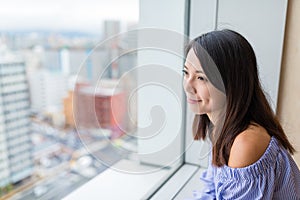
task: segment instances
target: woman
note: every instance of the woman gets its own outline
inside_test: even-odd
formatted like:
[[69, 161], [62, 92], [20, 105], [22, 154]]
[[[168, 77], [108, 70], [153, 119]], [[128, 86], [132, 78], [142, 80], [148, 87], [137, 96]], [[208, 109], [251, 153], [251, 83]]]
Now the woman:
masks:
[[194, 195], [196, 199], [286, 199], [300, 199], [300, 172], [291, 156], [295, 151], [284, 132], [269, 104], [260, 85], [255, 54], [251, 46], [245, 38], [238, 33], [230, 30], [221, 30], [207, 33], [191, 41], [187, 48], [187, 54], [184, 69], [184, 79], [183, 83], [190, 109], [195, 113], [193, 129], [195, 139], [204, 139], [208, 137], [212, 144], [211, 161], [207, 170], [202, 174], [201, 179], [205, 185], [202, 191]]

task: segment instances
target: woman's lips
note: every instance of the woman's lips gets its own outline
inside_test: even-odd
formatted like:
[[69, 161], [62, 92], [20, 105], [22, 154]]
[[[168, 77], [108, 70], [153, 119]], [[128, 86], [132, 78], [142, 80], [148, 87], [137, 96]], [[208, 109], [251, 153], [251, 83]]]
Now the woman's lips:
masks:
[[187, 102], [191, 104], [195, 104], [201, 102], [201, 100], [196, 100], [188, 98], [187, 97]]

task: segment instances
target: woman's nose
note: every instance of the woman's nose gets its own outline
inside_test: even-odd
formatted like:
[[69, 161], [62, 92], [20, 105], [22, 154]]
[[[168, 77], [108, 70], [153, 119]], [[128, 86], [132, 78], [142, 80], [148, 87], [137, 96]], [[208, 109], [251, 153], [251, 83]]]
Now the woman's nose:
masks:
[[187, 93], [196, 94], [196, 90], [193, 84], [191, 79], [186, 79], [188, 80], [185, 80], [184, 86], [185, 84], [184, 88], [185, 86], [185, 90]]

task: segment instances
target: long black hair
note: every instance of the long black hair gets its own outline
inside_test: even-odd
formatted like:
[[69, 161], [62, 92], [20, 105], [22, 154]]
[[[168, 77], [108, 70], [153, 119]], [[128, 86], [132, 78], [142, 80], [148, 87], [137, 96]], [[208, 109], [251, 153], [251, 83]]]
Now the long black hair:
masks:
[[[213, 152], [212, 161], [214, 165], [221, 166], [228, 163], [229, 155], [231, 147], [236, 136], [248, 128], [249, 124], [259, 125], [265, 128], [270, 136], [275, 136], [284, 147], [292, 154], [295, 150], [287, 138], [264, 93], [259, 80], [256, 57], [252, 47], [249, 43], [243, 36], [236, 32], [231, 30], [226, 29], [209, 32], [196, 38], [189, 43], [186, 48], [186, 56], [190, 49], [193, 49], [200, 62], [202, 67], [210, 82], [218, 89], [226, 95], [226, 112], [223, 121], [219, 124], [215, 124], [213, 128], [219, 133], [213, 142]], [[196, 115], [194, 120], [193, 129], [195, 139], [205, 139], [207, 135], [210, 131], [211, 123], [207, 115]]]

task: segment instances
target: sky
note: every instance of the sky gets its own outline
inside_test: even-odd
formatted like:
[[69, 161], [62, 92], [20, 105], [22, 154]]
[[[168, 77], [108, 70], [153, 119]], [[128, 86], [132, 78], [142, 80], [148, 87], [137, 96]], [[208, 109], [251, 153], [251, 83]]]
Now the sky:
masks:
[[0, 0], [0, 30], [29, 30], [33, 29], [46, 30], [52, 29], [57, 30], [96, 30], [101, 29], [102, 20], [117, 20], [137, 22], [138, 18], [139, 0], [46, 0]]

